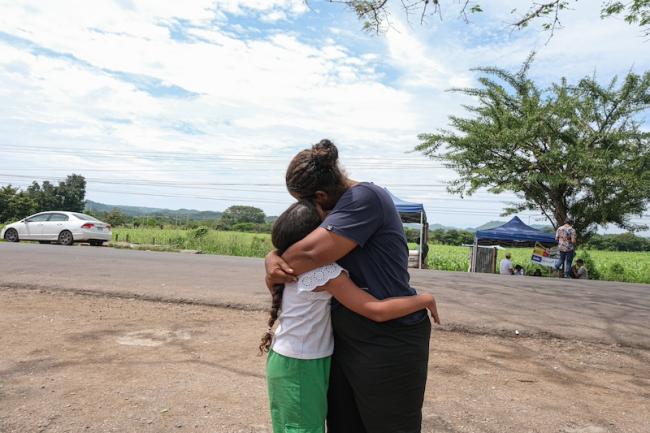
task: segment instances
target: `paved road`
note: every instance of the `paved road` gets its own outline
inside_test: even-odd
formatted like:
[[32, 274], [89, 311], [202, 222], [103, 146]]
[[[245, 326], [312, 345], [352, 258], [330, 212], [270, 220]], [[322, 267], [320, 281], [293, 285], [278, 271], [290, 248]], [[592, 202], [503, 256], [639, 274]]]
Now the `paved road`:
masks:
[[[516, 329], [523, 335], [545, 335], [639, 347], [650, 348], [650, 285], [524, 277], [506, 277], [498, 275], [412, 270], [412, 283], [418, 290], [434, 293], [439, 303], [440, 312], [447, 327], [478, 333], [514, 335]], [[87, 291], [121, 296], [192, 302], [257, 309], [266, 308], [269, 300], [263, 281], [263, 267], [261, 259], [123, 250], [82, 246], [64, 247], [58, 245], [18, 244], [0, 243], [0, 287], [23, 287], [56, 290]]]

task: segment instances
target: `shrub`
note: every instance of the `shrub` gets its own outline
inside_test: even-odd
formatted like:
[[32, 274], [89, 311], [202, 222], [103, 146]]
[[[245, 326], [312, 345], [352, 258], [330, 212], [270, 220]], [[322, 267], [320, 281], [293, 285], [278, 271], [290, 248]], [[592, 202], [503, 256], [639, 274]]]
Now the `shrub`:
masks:
[[208, 234], [210, 229], [209, 228], [204, 226], [201, 226], [192, 230], [191, 229], [190, 236], [191, 238], [197, 240], [204, 238]]

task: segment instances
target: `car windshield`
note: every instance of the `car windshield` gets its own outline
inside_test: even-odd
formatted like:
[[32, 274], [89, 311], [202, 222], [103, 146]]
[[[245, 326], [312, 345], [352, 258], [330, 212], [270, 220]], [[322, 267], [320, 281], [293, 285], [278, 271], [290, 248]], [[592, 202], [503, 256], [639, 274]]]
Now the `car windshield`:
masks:
[[72, 214], [77, 218], [81, 220], [88, 221], [100, 221], [95, 218], [85, 214], [75, 213]]

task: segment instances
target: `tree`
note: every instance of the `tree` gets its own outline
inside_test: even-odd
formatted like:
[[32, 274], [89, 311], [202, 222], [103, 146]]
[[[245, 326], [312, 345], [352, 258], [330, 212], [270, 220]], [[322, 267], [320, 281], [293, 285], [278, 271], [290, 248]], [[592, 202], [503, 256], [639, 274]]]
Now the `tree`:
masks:
[[516, 74], [497, 68], [479, 68], [481, 88], [451, 89], [476, 98], [479, 105], [465, 107], [474, 116], [469, 118], [450, 116], [451, 129], [420, 135], [421, 144], [415, 148], [433, 159], [441, 160], [460, 175], [448, 185], [449, 192], [469, 195], [483, 187], [494, 193], [514, 192], [520, 200], [506, 209], [503, 216], [526, 210], [541, 211], [555, 228], [563, 224], [569, 216], [575, 218], [575, 229], [583, 236], [587, 236], [599, 225], [613, 224], [633, 232], [646, 227], [630, 222], [630, 215], [642, 215], [650, 199], [650, 133], [642, 130], [636, 116], [650, 107], [650, 72], [640, 76], [630, 72], [619, 86], [616, 77], [606, 86], [601, 86], [594, 77], [585, 77], [573, 86], [564, 79], [546, 89], [541, 89], [526, 75], [532, 60], [532, 55]]
[[59, 183], [57, 192], [61, 200], [61, 210], [65, 210], [75, 212], [83, 212], [85, 205], [85, 192], [86, 182], [84, 176], [73, 174], [68, 176], [65, 181]]
[[[561, 23], [560, 19], [561, 13], [579, 1], [588, 0], [557, 0], [535, 1], [529, 0], [527, 9], [523, 13], [516, 8], [510, 12], [517, 15], [511, 26], [517, 29], [521, 29], [536, 21], [542, 21], [541, 28], [553, 32]], [[467, 22], [469, 15], [483, 12], [481, 5], [484, 1], [476, 0], [461, 0], [454, 2], [450, 0], [416, 0], [406, 1], [402, 0], [400, 5], [410, 22], [415, 15], [422, 24], [428, 15], [438, 15], [442, 20], [443, 8], [457, 4], [459, 9], [458, 15]], [[363, 23], [364, 30], [379, 33], [383, 31], [388, 25], [390, 13], [389, 9], [393, 4], [397, 4], [397, 0], [390, 1], [386, 0], [328, 0], [332, 3], [342, 3], [349, 7]], [[611, 0], [603, 0], [600, 5], [601, 18], [623, 15], [626, 22], [637, 25], [642, 28], [645, 35], [650, 35], [650, 0], [634, 0], [626, 2]]]
[[597, 234], [590, 238], [588, 242], [584, 247], [588, 249], [619, 251], [650, 251], [650, 239], [638, 236], [628, 232], [628, 233], [617, 234], [599, 235]]
[[113, 208], [110, 212], [106, 213], [103, 218], [107, 223], [114, 227], [124, 225], [126, 221], [126, 216], [117, 208]]
[[225, 210], [220, 220], [220, 225], [227, 228], [235, 224], [246, 223], [263, 224], [265, 221], [265, 214], [261, 209], [250, 206], [232, 206]]
[[65, 181], [61, 182], [56, 186], [45, 180], [42, 185], [35, 181], [23, 191], [9, 185], [0, 189], [0, 222], [24, 218], [31, 214], [46, 211], [60, 210], [78, 212], [83, 212], [85, 205], [85, 191], [86, 181], [82, 175], [68, 175]]
[[35, 201], [37, 211], [56, 210], [65, 210], [62, 206], [61, 199], [59, 195], [58, 188], [50, 183], [49, 181], [43, 181], [42, 186], [37, 182], [35, 180], [26, 190], [27, 194]]
[[36, 212], [36, 203], [34, 200], [28, 193], [21, 191], [18, 188], [8, 185], [0, 188], [0, 222], [12, 222], [23, 218], [31, 214]]
[[0, 188], [0, 223], [10, 221], [11, 217], [12, 217], [11, 212], [10, 203], [15, 194], [18, 192], [18, 189], [11, 186], [11, 185], [7, 185]]
[[36, 208], [36, 204], [34, 200], [24, 191], [20, 191], [12, 197], [9, 203], [9, 207], [12, 212], [11, 220], [18, 220], [37, 212]]
[[26, 192], [36, 203], [37, 211], [59, 210], [77, 212], [83, 212], [85, 205], [85, 190], [86, 182], [84, 176], [73, 174], [68, 176], [65, 181], [59, 182], [58, 186], [54, 186], [48, 181], [43, 181], [42, 186], [35, 181], [27, 188]]

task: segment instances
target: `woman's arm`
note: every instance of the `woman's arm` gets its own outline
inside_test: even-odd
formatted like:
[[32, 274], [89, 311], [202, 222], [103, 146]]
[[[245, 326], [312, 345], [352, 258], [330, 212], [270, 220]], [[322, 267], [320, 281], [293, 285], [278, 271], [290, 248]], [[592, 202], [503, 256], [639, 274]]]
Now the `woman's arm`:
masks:
[[268, 254], [265, 263], [267, 272], [266, 279], [268, 287], [290, 281], [292, 277], [336, 261], [345, 256], [358, 246], [363, 247], [368, 240], [383, 226], [385, 213], [382, 206], [382, 202], [378, 192], [368, 185], [360, 184], [349, 188], [344, 195], [339, 198], [334, 209], [325, 218], [322, 225], [306, 237], [289, 248], [281, 257], [276, 254]]
[[440, 324], [436, 303], [433, 295], [423, 294], [413, 296], [397, 297], [390, 298], [383, 300], [379, 300], [367, 292], [356, 286], [346, 273], [342, 273], [338, 277], [329, 281], [322, 288], [336, 298], [339, 302], [352, 311], [376, 322], [382, 322], [402, 317], [417, 311], [427, 308], [431, 313], [435, 323]]
[[269, 289], [274, 285], [295, 281], [295, 276], [336, 261], [345, 256], [357, 246], [357, 242], [322, 228], [318, 228], [305, 238], [291, 246], [281, 257], [274, 250], [267, 255], [265, 260], [266, 274], [266, 283]]

